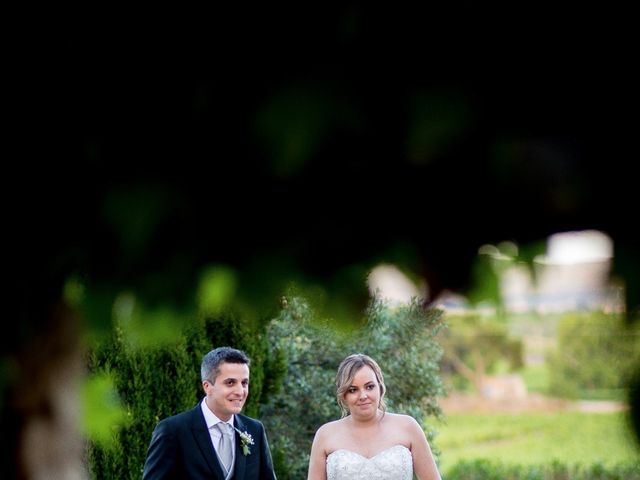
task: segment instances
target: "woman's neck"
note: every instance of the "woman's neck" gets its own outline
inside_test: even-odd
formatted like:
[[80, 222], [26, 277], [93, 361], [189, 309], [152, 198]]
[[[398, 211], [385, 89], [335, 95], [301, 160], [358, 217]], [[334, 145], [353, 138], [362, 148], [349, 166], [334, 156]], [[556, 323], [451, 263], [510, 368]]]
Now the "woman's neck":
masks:
[[351, 421], [353, 426], [357, 428], [370, 428], [378, 425], [382, 418], [384, 413], [379, 410], [376, 410], [375, 415], [369, 418], [357, 418], [350, 414]]

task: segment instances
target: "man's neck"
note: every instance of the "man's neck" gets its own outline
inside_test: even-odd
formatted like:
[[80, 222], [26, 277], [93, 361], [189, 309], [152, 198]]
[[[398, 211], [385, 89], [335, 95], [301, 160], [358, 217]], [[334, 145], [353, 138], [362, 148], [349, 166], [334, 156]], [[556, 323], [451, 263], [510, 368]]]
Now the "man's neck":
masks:
[[205, 404], [206, 406], [209, 410], [217, 419], [227, 423], [229, 423], [233, 424], [234, 422], [232, 421], [234, 416], [233, 414], [229, 415], [226, 415], [220, 414], [213, 410], [210, 406], [208, 402], [208, 398], [206, 396], [205, 398]]

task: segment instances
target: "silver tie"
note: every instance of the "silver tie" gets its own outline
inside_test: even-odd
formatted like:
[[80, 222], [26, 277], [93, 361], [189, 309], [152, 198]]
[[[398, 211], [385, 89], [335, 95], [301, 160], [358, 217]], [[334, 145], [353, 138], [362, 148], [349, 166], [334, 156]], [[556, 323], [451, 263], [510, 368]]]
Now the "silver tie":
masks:
[[228, 426], [225, 422], [219, 422], [216, 426], [221, 433], [221, 437], [218, 446], [218, 455], [222, 461], [225, 474], [228, 472], [231, 466], [232, 456], [232, 445], [231, 438]]

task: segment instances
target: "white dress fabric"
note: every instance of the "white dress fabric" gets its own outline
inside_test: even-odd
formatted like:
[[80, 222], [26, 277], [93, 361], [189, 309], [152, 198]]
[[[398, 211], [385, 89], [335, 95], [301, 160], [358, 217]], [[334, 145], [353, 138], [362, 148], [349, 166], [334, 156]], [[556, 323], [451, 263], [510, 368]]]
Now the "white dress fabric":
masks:
[[326, 463], [327, 480], [413, 480], [412, 456], [410, 450], [402, 445], [396, 445], [382, 451], [373, 457], [369, 458], [348, 450], [343, 449], [337, 450], [328, 455]]

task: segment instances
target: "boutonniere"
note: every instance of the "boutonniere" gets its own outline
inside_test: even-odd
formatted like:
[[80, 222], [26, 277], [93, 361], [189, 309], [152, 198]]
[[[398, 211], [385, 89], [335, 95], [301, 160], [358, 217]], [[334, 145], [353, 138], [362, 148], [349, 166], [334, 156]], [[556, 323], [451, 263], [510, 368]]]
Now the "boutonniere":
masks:
[[251, 452], [249, 445], [254, 445], [254, 441], [251, 435], [246, 431], [243, 432], [238, 429], [234, 427], [239, 434], [241, 443], [242, 451], [245, 456], [249, 455]]

